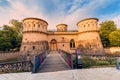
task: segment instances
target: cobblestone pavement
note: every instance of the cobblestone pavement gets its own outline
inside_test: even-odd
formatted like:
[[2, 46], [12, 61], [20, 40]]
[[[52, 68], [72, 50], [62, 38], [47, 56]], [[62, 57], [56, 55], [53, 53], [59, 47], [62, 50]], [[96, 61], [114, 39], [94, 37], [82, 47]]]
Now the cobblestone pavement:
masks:
[[54, 72], [40, 73], [32, 74], [29, 72], [21, 73], [17, 73], [1, 74], [0, 76], [0, 80], [120, 80], [120, 70], [116, 70], [115, 68], [94, 68], [90, 69], [80, 69], [78, 70], [74, 69], [76, 70], [72, 70], [60, 71]]
[[54, 51], [50, 52], [50, 53], [47, 57], [45, 61], [42, 66], [41, 66], [39, 71], [37, 72], [52, 72], [57, 71], [70, 70], [70, 69], [65, 63], [62, 59], [57, 51]]

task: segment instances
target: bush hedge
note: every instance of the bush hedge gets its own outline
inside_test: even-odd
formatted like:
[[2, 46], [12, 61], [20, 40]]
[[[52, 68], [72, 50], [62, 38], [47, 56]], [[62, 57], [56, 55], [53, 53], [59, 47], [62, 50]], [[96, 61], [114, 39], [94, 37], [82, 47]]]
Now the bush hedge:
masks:
[[[113, 58], [108, 58], [104, 60], [97, 60], [93, 59], [89, 56], [82, 56], [82, 67], [84, 68], [88, 68], [96, 66], [102, 67], [103, 66], [115, 66], [115, 59]], [[77, 64], [76, 66], [76, 58], [73, 58], [74, 69], [75, 67], [76, 69]]]

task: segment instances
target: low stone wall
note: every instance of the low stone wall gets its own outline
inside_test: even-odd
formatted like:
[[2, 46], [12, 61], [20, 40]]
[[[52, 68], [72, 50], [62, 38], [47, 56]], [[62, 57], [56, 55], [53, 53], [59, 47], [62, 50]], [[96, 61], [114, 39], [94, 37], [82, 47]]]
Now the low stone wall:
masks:
[[0, 52], [0, 61], [2, 61], [12, 59], [18, 58], [19, 52]]
[[19, 62], [10, 62], [0, 63], [0, 72], [6, 73], [13, 72], [17, 72], [30, 71], [32, 70], [32, 63], [29, 61], [21, 61]]
[[115, 54], [120, 54], [120, 47], [111, 47], [109, 48], [104, 48], [105, 52], [105, 53], [112, 54], [117, 53]]

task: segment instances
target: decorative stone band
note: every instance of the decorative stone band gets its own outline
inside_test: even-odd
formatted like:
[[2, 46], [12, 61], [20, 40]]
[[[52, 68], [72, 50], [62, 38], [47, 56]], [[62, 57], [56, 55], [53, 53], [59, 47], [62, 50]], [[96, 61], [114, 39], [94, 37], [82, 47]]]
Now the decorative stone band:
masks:
[[23, 42], [22, 45], [28, 44], [32, 45], [30, 44], [38, 44], [36, 45], [41, 44], [47, 44], [47, 41], [37, 41], [35, 42]]
[[48, 33], [41, 31], [23, 31], [23, 34], [28, 33], [37, 33], [48, 34]]
[[0, 72], [6, 73], [15, 72], [22, 72], [31, 71], [32, 69], [32, 63], [29, 61], [21, 61], [19, 62], [10, 62], [0, 63]]
[[99, 32], [99, 30], [88, 30], [86, 31], [77, 32], [80, 34], [81, 33], [93, 32]]
[[38, 33], [50, 35], [62, 35], [60, 34], [65, 35], [67, 34], [72, 35], [76, 35], [81, 33], [92, 32], [99, 32], [99, 30], [86, 30], [88, 31], [75, 32], [49, 32], [37, 31], [24, 31], [23, 34], [28, 33]]

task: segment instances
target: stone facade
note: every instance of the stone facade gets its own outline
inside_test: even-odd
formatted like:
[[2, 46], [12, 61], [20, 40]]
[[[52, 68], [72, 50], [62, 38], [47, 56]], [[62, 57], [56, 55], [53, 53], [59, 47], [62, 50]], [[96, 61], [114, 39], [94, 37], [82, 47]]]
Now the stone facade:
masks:
[[48, 31], [47, 29], [48, 23], [45, 21], [41, 19], [35, 18], [25, 18], [23, 21], [23, 37], [22, 41], [21, 52], [34, 51], [39, 51], [37, 52], [43, 51], [48, 49], [51, 50], [56, 50], [61, 49], [65, 51], [67, 51], [73, 53], [77, 50], [75, 49], [80, 49], [82, 53], [87, 54], [103, 54], [104, 52], [103, 45], [102, 47], [100, 36], [99, 38], [98, 30], [98, 26], [97, 28], [98, 23], [98, 19], [94, 18], [89, 18], [82, 20], [77, 23], [78, 29], [77, 31], [67, 31], [68, 25], [64, 24], [59, 24], [55, 27], [57, 27], [57, 30], [55, 31]]

